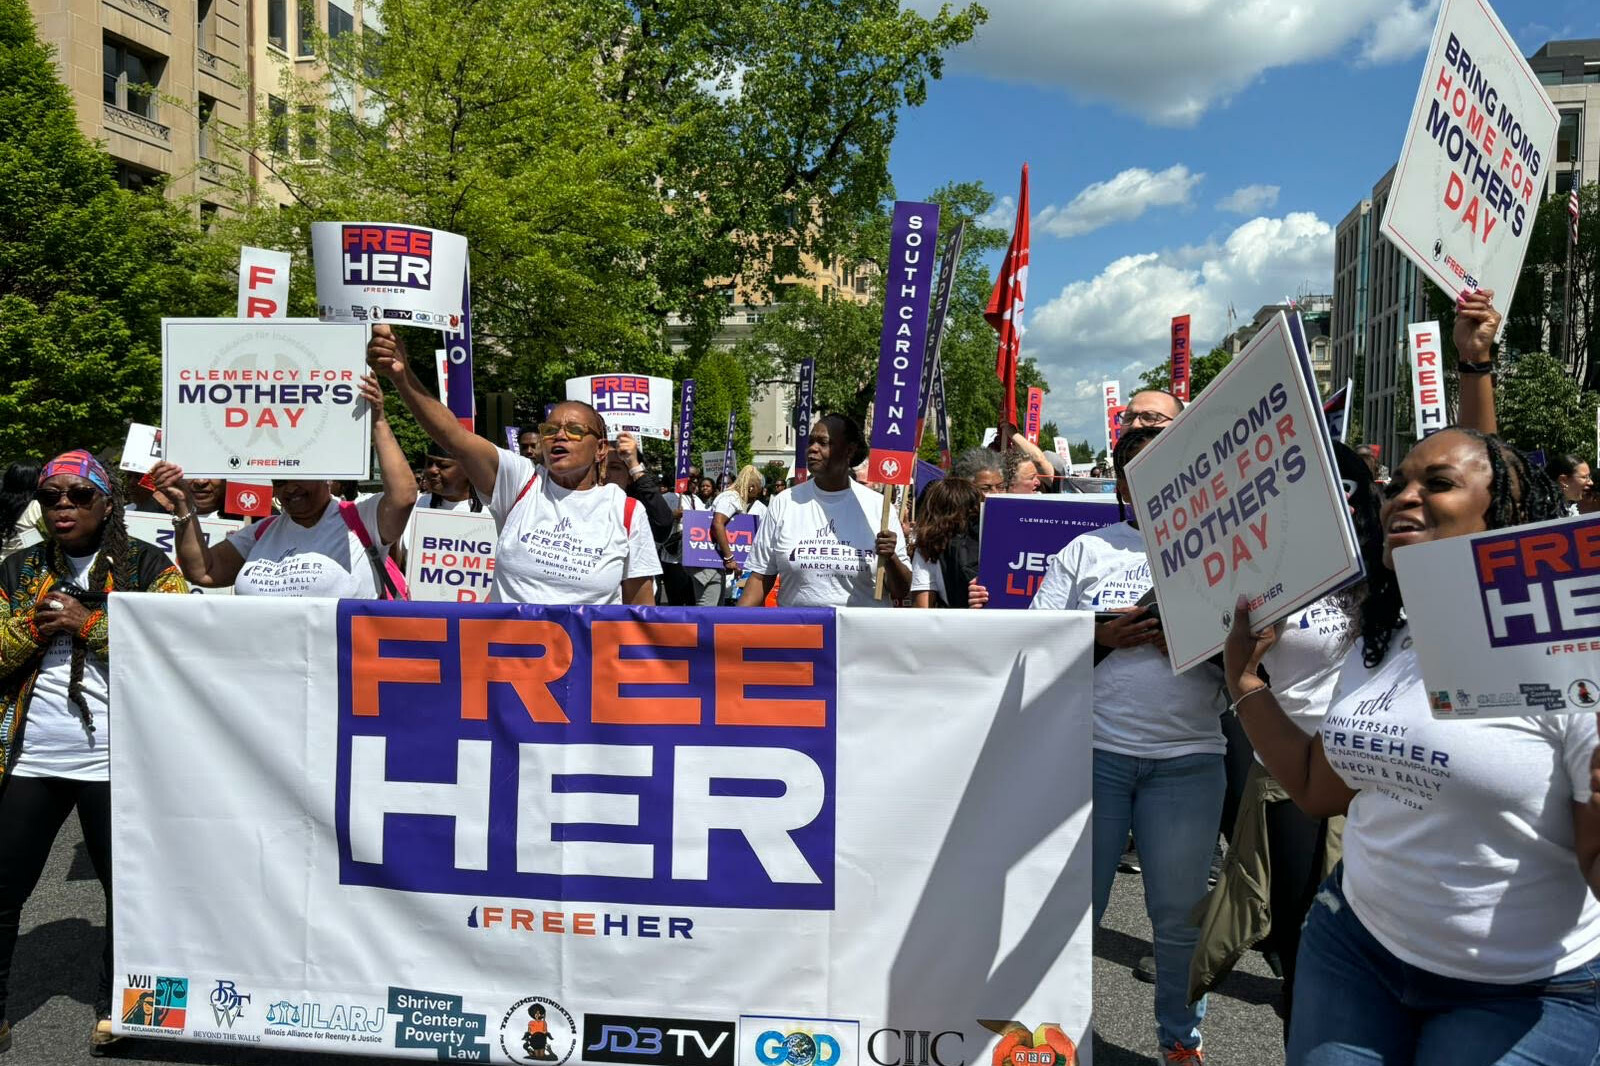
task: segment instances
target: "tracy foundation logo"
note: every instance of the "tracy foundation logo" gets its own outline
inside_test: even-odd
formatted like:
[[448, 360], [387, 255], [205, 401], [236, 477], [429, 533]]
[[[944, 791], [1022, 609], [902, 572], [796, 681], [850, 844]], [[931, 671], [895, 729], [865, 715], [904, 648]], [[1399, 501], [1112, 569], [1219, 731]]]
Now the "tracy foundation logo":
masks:
[[740, 1017], [739, 1066], [859, 1066], [859, 1025], [858, 1021], [839, 1019], [745, 1015]]
[[576, 1049], [578, 1029], [572, 1016], [560, 1003], [542, 996], [529, 996], [515, 1002], [502, 1017], [499, 1030], [500, 1045], [504, 1054], [514, 1063], [546, 1063], [560, 1064], [567, 1062]]

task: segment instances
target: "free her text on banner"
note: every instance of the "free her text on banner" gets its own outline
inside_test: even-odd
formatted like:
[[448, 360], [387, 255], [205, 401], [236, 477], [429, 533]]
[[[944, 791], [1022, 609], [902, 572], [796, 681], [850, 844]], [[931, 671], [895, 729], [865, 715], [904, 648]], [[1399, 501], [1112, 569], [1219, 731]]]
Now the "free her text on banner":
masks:
[[[858, 1066], [928, 1049], [946, 1063], [1009, 1063], [1017, 1046], [1070, 1050], [1055, 1063], [1087, 1062], [1090, 1004], [1090, 618], [1087, 614], [541, 607], [119, 595], [112, 599], [116, 882], [115, 1024], [122, 1033], [439, 1061]], [[179, 663], [205, 660], [222, 686], [204, 692], [168, 683]]]

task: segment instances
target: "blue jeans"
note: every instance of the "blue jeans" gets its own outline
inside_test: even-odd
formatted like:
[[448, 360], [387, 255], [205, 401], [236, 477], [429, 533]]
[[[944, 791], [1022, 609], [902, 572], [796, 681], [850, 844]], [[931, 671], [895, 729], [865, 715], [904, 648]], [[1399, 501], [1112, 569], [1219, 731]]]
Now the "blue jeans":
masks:
[[1518, 985], [1493, 984], [1443, 977], [1402, 962], [1377, 941], [1350, 908], [1342, 891], [1342, 865], [1320, 889], [1302, 933], [1287, 1053], [1287, 1066], [1492, 1066], [1593, 1066], [1600, 1063], [1600, 962], [1591, 962], [1552, 978]]
[[1205, 1014], [1205, 997], [1191, 1006], [1187, 1001], [1188, 968], [1198, 939], [1198, 928], [1190, 920], [1191, 911], [1207, 893], [1210, 864], [1217, 841], [1225, 786], [1224, 762], [1221, 754], [1196, 754], [1167, 759], [1144, 759], [1095, 749], [1093, 756], [1093, 917], [1097, 927], [1107, 907], [1117, 865], [1131, 827], [1142, 870], [1147, 912], [1153, 928], [1156, 971], [1155, 1010], [1160, 1045], [1169, 1048], [1179, 1041], [1192, 1048], [1200, 1043], [1199, 1025]]

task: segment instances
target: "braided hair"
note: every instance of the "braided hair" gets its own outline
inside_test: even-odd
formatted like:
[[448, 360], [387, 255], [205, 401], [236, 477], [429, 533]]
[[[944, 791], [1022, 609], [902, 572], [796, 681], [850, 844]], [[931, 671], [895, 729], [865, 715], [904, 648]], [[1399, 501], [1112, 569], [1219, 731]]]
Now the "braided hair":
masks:
[[[1125, 480], [1125, 469], [1135, 456], [1160, 433], [1163, 427], [1159, 426], [1137, 426], [1124, 432], [1120, 437], [1113, 449], [1112, 460], [1118, 480]], [[1119, 492], [1117, 500], [1120, 521], [1128, 521], [1125, 504]]]
[[[1562, 515], [1562, 497], [1560, 491], [1544, 471], [1531, 465], [1521, 451], [1499, 437], [1461, 426], [1451, 426], [1447, 431], [1467, 436], [1483, 445], [1490, 470], [1490, 505], [1484, 516], [1487, 529], [1492, 530], [1553, 519]], [[1375, 669], [1385, 658], [1395, 633], [1403, 626], [1401, 592], [1394, 571], [1380, 566], [1378, 573], [1370, 577], [1369, 594], [1361, 606], [1360, 627], [1363, 644], [1363, 662], [1367, 669]]]
[[[107, 470], [110, 486], [109, 509], [101, 528], [101, 538], [96, 559], [86, 579], [86, 592], [97, 595], [106, 592], [108, 578], [114, 591], [134, 590], [137, 573], [124, 516], [124, 489], [117, 473]], [[82, 691], [82, 681], [88, 653], [88, 642], [79, 634], [73, 634], [68, 699], [77, 708], [82, 722], [89, 733], [95, 732], [92, 713]], [[71, 584], [72, 576], [65, 553], [54, 539], [46, 539], [46, 564], [59, 585]]]

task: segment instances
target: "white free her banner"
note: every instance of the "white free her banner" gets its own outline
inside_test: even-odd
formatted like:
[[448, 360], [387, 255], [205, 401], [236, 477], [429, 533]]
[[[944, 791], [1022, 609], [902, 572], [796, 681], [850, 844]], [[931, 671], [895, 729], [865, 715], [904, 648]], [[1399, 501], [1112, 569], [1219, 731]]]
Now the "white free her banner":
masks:
[[370, 410], [357, 389], [365, 367], [366, 326], [327, 324], [307, 319], [218, 319], [163, 319], [163, 440], [166, 457], [190, 476], [224, 478], [365, 479], [370, 471]]
[[[1087, 1062], [1090, 1013], [1091, 615], [1079, 613], [585, 607], [113, 596], [114, 845], [117, 850], [114, 1024], [119, 1033], [435, 1060], [705, 1066], [868, 1066], [875, 1062], [1012, 1063], [1019, 1047], [1052, 1066]], [[172, 676], [203, 660], [223, 690], [171, 685]]]
[[1180, 673], [1216, 654], [1225, 642], [1238, 595], [1249, 597], [1252, 623], [1272, 623], [1360, 576], [1362, 569], [1351, 520], [1306, 363], [1296, 353], [1286, 317], [1280, 312], [1187, 408], [1128, 463], [1126, 474], [1151, 570], [1173, 668]]
[[1396, 571], [1407, 605], [1409, 624], [1435, 718], [1478, 718], [1600, 712], [1600, 516], [1591, 514], [1402, 547], [1394, 552]]

